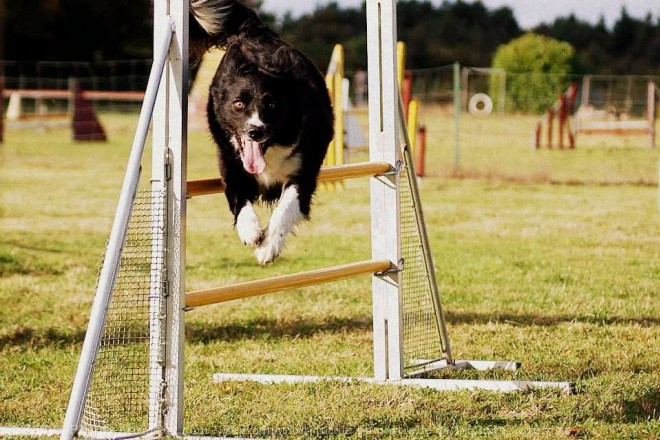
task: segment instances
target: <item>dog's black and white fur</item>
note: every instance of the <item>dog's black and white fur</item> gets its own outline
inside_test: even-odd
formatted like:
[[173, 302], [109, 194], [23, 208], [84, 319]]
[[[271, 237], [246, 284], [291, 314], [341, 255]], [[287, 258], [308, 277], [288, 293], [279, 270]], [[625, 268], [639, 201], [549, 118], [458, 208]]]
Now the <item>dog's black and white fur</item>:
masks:
[[[329, 143], [333, 135], [333, 117], [328, 92], [322, 75], [306, 56], [285, 42], [262, 22], [256, 13], [236, 0], [191, 0], [191, 13], [195, 20], [191, 20], [191, 53], [216, 45], [226, 50], [210, 87], [208, 110], [209, 127], [218, 147], [220, 171], [226, 185], [225, 192], [239, 237], [245, 245], [256, 246], [255, 256], [261, 265], [272, 262], [283, 249], [286, 237], [299, 222], [309, 218], [311, 200], [316, 188], [317, 177]], [[267, 227], [263, 228], [253, 205], [261, 201], [275, 205]]]

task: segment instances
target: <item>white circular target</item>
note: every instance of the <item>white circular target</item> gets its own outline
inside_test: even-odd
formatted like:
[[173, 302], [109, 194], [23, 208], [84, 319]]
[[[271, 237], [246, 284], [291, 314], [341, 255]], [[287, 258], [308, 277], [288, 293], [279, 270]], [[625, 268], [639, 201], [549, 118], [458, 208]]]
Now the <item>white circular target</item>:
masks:
[[469, 101], [468, 105], [468, 109], [471, 114], [481, 116], [486, 116], [491, 114], [493, 109], [493, 101], [487, 94], [483, 93], [477, 93], [472, 96]]

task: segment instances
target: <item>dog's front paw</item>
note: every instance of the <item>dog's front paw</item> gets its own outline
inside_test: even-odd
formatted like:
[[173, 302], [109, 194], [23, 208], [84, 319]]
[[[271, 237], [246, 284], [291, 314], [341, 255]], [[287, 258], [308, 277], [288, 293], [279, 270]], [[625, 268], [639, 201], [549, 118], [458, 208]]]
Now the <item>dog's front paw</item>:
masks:
[[248, 228], [241, 228], [237, 227], [239, 238], [245, 246], [257, 246], [262, 242], [263, 238], [263, 231], [258, 224], [252, 227]]
[[263, 239], [264, 232], [262, 228], [258, 217], [251, 205], [246, 205], [239, 214], [236, 221], [236, 228], [240, 239], [244, 245], [253, 246], [259, 245]]
[[266, 235], [261, 243], [255, 251], [255, 256], [260, 265], [265, 265], [272, 262], [276, 258], [279, 256], [284, 246], [284, 237], [279, 234], [274, 235], [276, 236]]

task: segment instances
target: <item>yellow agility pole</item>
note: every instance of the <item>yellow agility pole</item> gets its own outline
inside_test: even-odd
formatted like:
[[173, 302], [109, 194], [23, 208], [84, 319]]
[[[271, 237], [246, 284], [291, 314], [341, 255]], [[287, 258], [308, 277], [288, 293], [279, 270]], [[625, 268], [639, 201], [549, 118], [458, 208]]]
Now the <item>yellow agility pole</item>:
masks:
[[405, 73], [406, 46], [404, 42], [400, 41], [396, 43], [397, 57], [397, 80], [400, 88], [402, 87]]
[[[344, 125], [343, 108], [344, 110], [343, 95], [344, 63], [344, 50], [342, 45], [338, 44], [334, 46], [327, 72], [325, 78], [333, 109], [334, 119], [334, 137], [329, 145], [325, 160], [323, 165], [336, 165], [344, 163]], [[335, 182], [331, 181], [327, 181], [325, 188], [331, 189], [335, 189]]]
[[199, 290], [187, 293], [185, 302], [186, 306], [191, 308], [239, 299], [263, 295], [280, 291], [310, 286], [353, 277], [366, 274], [384, 272], [390, 269], [391, 263], [387, 260], [369, 260], [358, 262], [303, 272], [279, 276], [271, 278], [245, 282], [212, 289]]
[[419, 105], [417, 99], [414, 98], [410, 100], [408, 107], [407, 126], [408, 137], [410, 144], [411, 151], [415, 151], [418, 127], [418, 109]]

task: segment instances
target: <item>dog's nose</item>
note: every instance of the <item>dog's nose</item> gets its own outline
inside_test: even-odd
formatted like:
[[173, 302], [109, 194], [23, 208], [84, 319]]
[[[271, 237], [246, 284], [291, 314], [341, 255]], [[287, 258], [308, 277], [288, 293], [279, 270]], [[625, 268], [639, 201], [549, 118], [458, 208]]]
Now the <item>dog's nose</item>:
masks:
[[247, 133], [248, 135], [253, 141], [258, 142], [264, 140], [265, 134], [265, 132], [263, 128], [257, 127], [252, 127], [248, 129]]

